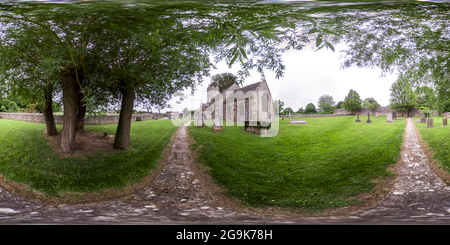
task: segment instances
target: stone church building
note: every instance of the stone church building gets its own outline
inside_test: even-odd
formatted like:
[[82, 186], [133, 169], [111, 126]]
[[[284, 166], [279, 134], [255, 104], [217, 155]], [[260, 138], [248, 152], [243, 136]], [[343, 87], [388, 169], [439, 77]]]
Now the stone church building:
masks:
[[240, 87], [235, 83], [220, 93], [218, 86], [209, 86], [207, 89], [207, 103], [201, 103], [201, 110], [205, 120], [212, 119], [216, 116], [219, 116], [223, 120], [249, 125], [260, 125], [261, 123], [265, 125], [274, 121], [275, 113], [273, 106], [273, 99], [266, 81], [251, 84], [244, 87]]

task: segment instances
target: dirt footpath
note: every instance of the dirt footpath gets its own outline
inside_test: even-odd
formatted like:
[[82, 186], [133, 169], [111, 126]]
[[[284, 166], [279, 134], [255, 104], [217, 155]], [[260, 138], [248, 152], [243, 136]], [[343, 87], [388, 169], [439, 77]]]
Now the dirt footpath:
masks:
[[286, 211], [273, 209], [261, 210], [240, 208], [239, 203], [220, 194], [222, 190], [212, 183], [212, 179], [205, 172], [205, 168], [201, 168], [194, 161], [195, 154], [188, 149], [190, 139], [185, 125], [181, 126], [172, 140], [173, 146], [170, 152], [166, 152], [166, 157], [161, 169], [154, 176], [150, 184], [139, 191], [124, 198], [88, 204], [51, 204], [35, 201], [30, 201], [12, 194], [4, 189], [0, 188], [0, 224], [24, 223], [43, 224], [165, 224], [355, 224], [387, 223], [391, 224], [416, 223], [450, 223], [450, 189], [431, 170], [428, 165], [428, 159], [419, 143], [412, 120], [408, 119], [404, 146], [401, 153], [401, 164], [397, 166], [398, 179], [387, 198], [372, 208], [366, 207], [362, 211], [357, 209], [346, 212], [329, 212], [325, 215], [319, 216], [293, 214]]

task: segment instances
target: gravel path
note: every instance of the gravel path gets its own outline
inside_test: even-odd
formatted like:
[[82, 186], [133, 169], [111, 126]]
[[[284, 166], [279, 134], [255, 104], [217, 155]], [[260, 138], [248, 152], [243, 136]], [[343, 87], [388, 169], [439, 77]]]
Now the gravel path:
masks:
[[23, 199], [0, 188], [0, 224], [21, 224], [25, 223], [40, 224], [169, 224], [352, 224], [356, 223], [361, 224], [386, 223], [390, 224], [419, 223], [445, 223], [450, 222], [450, 189], [432, 172], [427, 163], [427, 159], [419, 144], [412, 120], [408, 118], [404, 147], [401, 153], [401, 163], [397, 182], [387, 198], [371, 209], [357, 213], [351, 216], [302, 217], [285, 215], [260, 215], [231, 207], [227, 208], [219, 205], [226, 204], [210, 193], [210, 189], [205, 189], [205, 179], [193, 163], [192, 153], [188, 150], [189, 140], [187, 133], [187, 127], [183, 125], [179, 129], [169, 158], [162, 171], [151, 185], [137, 193], [128, 199], [121, 199], [99, 203], [68, 205], [52, 205]]

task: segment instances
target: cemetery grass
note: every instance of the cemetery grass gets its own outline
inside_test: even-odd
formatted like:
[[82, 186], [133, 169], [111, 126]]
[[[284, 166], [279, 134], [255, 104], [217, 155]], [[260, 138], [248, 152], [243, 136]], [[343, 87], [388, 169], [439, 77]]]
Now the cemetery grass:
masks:
[[223, 126], [223, 132], [212, 133], [212, 127], [189, 127], [189, 134], [195, 141], [191, 148], [198, 152], [197, 160], [207, 169], [218, 185], [226, 189], [224, 194], [238, 199], [244, 206], [260, 208], [275, 207], [287, 208], [292, 211], [315, 212], [330, 208], [344, 207], [362, 202], [353, 197], [362, 193], [372, 193], [375, 184], [385, 178], [392, 178], [396, 175], [387, 169], [397, 162], [403, 142], [406, 120], [397, 120], [392, 123], [385, 123], [387, 117], [371, 118], [373, 124], [365, 123], [364, 116], [358, 124], [355, 116], [341, 116], [339, 117], [310, 117], [300, 120], [306, 120], [308, 124], [293, 125], [288, 124], [289, 120], [279, 120], [279, 133], [274, 137], [264, 137], [246, 132], [242, 126]]
[[433, 119], [433, 128], [427, 128], [427, 123], [420, 123], [415, 120], [420, 120], [420, 116], [414, 119], [415, 126], [419, 133], [419, 138], [422, 147], [430, 160], [429, 164], [434, 173], [443, 181], [448, 185], [450, 185], [450, 141], [448, 137], [450, 133], [450, 125], [443, 126], [443, 117], [429, 117]]
[[[44, 137], [45, 124], [1, 119], [0, 124], [0, 174], [3, 178], [3, 184], [8, 180], [25, 185], [32, 190], [36, 190], [49, 198], [60, 197], [64, 194], [73, 193], [100, 193], [109, 188], [123, 189], [126, 185], [142, 181], [157, 164], [163, 151], [167, 147], [171, 137], [178, 129], [168, 120], [149, 120], [131, 123], [130, 148], [124, 151], [112, 150], [108, 153], [102, 152], [91, 155], [72, 157], [62, 157], [48, 144], [49, 140]], [[92, 132], [114, 134], [118, 124], [107, 124], [103, 125], [85, 125], [85, 129]], [[80, 195], [64, 195], [68, 198], [73, 196], [76, 200]], [[58, 132], [61, 133], [62, 125], [57, 125]]]

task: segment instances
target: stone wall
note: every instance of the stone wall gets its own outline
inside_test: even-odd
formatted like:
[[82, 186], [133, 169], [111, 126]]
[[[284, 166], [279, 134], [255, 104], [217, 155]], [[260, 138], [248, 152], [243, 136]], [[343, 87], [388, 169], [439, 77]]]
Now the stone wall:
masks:
[[[389, 106], [383, 106], [381, 107], [377, 107], [374, 113], [371, 113], [370, 108], [365, 107], [361, 108], [359, 112], [357, 112], [361, 115], [367, 115], [368, 111], [369, 113], [370, 111], [370, 115], [376, 115], [377, 111], [379, 116], [387, 116], [388, 114], [392, 114], [393, 110], [390, 109]], [[335, 109], [333, 114], [340, 115], [351, 115], [351, 114], [355, 115], [357, 113], [352, 113], [347, 111], [344, 109]], [[423, 117], [424, 115], [422, 111], [416, 108], [415, 107], [412, 111], [413, 117]], [[408, 116], [408, 112], [406, 111], [396, 111], [397, 113], [397, 117], [406, 117]], [[431, 110], [431, 115], [429, 116], [438, 116], [438, 114], [437, 110]]]
[[[354, 115], [349, 113], [347, 114], [311, 114], [295, 115], [291, 115], [291, 118], [296, 117], [328, 117], [341, 116]], [[279, 115], [280, 119], [281, 118], [289, 119], [289, 115]]]
[[[32, 122], [45, 123], [45, 120], [43, 114], [33, 113], [0, 113], [0, 118], [14, 120], [27, 121]], [[111, 124], [118, 123], [120, 114], [115, 115], [107, 115], [103, 119], [99, 117], [85, 118], [85, 125], [107, 124]], [[151, 114], [133, 114], [131, 121], [136, 121], [136, 117], [140, 117], [141, 121], [148, 120], [152, 119], [153, 115]], [[57, 124], [63, 124], [63, 119], [64, 119], [62, 114], [54, 114], [55, 122]]]

